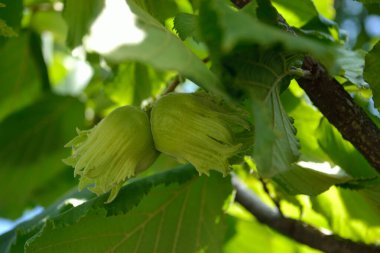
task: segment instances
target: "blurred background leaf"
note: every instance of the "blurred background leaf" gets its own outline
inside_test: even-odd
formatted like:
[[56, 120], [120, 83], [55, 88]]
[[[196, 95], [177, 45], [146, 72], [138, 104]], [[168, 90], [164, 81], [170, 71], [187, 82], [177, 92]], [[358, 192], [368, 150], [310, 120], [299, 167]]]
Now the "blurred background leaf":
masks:
[[0, 77], [0, 120], [9, 114], [30, 104], [39, 96], [43, 86], [44, 78], [43, 74], [44, 68], [44, 62], [39, 61], [36, 55], [36, 49], [32, 49], [32, 35], [29, 33], [22, 33], [16, 38], [9, 39], [0, 49], [0, 68], [2, 73]]
[[70, 153], [63, 149], [64, 144], [70, 140], [75, 133], [73, 126], [82, 127], [84, 123], [84, 107], [79, 101], [73, 98], [55, 96], [57, 95], [46, 94], [39, 99], [33, 104], [5, 118], [0, 124], [0, 138], [2, 144], [0, 148], [0, 184], [3, 188], [0, 192], [0, 215], [2, 216], [14, 218], [20, 215], [25, 207], [31, 207], [38, 203], [41, 204], [47, 204], [73, 186], [74, 182], [71, 178], [72, 171], [65, 166], [60, 160]]
[[65, 8], [63, 14], [68, 26], [67, 45], [72, 48], [82, 44], [82, 39], [89, 31], [90, 26], [95, 19], [102, 10], [104, 6], [104, 0], [97, 0], [89, 2], [85, 0], [65, 0]]
[[378, 74], [379, 73], [380, 59], [380, 42], [378, 42], [371, 50], [366, 56], [365, 58], [364, 77], [366, 81], [368, 81], [373, 93], [375, 105], [378, 110], [380, 107], [380, 82]]
[[22, 0], [2, 0], [0, 3], [0, 49], [8, 39], [11, 38], [17, 37], [21, 26], [21, 22], [23, 11], [23, 4]]

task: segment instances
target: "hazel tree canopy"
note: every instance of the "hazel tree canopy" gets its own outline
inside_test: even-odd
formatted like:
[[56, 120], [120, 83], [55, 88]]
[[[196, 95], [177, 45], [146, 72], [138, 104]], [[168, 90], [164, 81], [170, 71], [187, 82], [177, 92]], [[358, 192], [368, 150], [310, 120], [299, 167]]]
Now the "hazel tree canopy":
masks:
[[380, 251], [380, 0], [155, 0], [0, 0], [0, 253], [57, 253], [149, 252], [273, 253], [282, 252], [375, 253]]

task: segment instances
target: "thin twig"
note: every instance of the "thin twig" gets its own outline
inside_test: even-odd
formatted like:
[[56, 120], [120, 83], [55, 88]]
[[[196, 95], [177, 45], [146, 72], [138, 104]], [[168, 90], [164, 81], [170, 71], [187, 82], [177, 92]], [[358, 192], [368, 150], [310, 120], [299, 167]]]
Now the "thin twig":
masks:
[[[169, 93], [174, 92], [177, 87], [180, 83], [181, 83], [180, 78], [181, 80], [180, 75], [176, 75], [172, 81], [167, 87], [163, 93], [161, 94], [163, 95], [167, 95]], [[203, 61], [201, 62], [206, 63], [210, 61], [209, 57], [207, 57], [201, 60]]]
[[236, 7], [240, 9], [241, 8], [242, 8], [246, 5], [252, 1], [250, 0], [231, 0], [231, 1]]
[[275, 205], [279, 213], [282, 217], [284, 216], [282, 211], [279, 199], [278, 199], [273, 195], [269, 189], [267, 184], [264, 180], [264, 179], [260, 177], [259, 180], [261, 183], [264, 191], [272, 201]]
[[165, 91], [161, 94], [163, 95], [167, 95], [169, 93], [173, 92], [180, 83], [180, 78], [178, 74], [167, 87]]

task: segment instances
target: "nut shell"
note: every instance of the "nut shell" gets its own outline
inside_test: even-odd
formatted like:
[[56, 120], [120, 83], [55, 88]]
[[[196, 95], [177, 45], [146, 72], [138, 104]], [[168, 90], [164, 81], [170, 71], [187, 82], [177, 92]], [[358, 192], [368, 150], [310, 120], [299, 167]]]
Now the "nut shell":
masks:
[[238, 143], [236, 136], [237, 132], [243, 129], [249, 129], [251, 125], [243, 118], [241, 113], [227, 106], [216, 102], [214, 98], [205, 93], [194, 93], [190, 94], [180, 93], [171, 93], [159, 99], [153, 106], [151, 113], [151, 122], [153, 138], [157, 149], [161, 152], [171, 155], [181, 162], [188, 162], [194, 165], [200, 173], [209, 174], [209, 170], [216, 170], [226, 175], [229, 168], [229, 159], [240, 151], [243, 143]]
[[102, 194], [112, 190], [107, 202], [111, 202], [114, 199], [125, 180], [146, 169], [154, 162], [159, 153], [155, 148], [150, 128], [149, 118], [145, 112], [133, 106], [124, 106], [114, 110], [97, 125], [93, 129], [82, 131], [78, 131], [78, 136], [68, 143], [65, 147], [72, 147], [72, 155], [63, 161], [75, 168], [74, 174], [80, 176], [79, 188], [81, 189], [89, 185], [89, 189], [97, 194]]

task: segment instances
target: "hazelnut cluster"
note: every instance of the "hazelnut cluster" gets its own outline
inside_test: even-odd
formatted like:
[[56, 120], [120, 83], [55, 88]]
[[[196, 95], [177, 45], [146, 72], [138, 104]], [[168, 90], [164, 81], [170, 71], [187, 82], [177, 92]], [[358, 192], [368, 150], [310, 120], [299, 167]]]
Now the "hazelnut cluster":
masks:
[[239, 153], [244, 145], [238, 135], [245, 131], [251, 131], [251, 127], [242, 111], [226, 104], [205, 93], [171, 93], [157, 100], [153, 105], [149, 117], [147, 112], [133, 106], [125, 106], [115, 109], [98, 124], [90, 130], [78, 131], [78, 136], [65, 145], [72, 148], [72, 155], [64, 160], [65, 163], [75, 168], [74, 174], [80, 176], [79, 189], [90, 185], [89, 189], [98, 195], [111, 191], [107, 202], [111, 202], [116, 196], [125, 180], [146, 169], [155, 161], [160, 152], [173, 156], [181, 162], [193, 164], [199, 173], [208, 174], [210, 170], [216, 170], [226, 175], [229, 168], [229, 159]]

